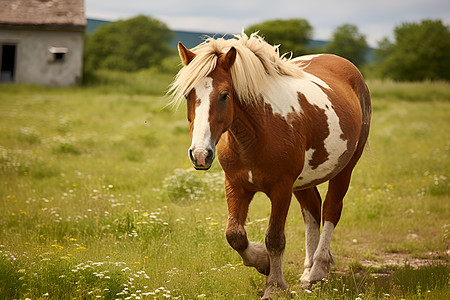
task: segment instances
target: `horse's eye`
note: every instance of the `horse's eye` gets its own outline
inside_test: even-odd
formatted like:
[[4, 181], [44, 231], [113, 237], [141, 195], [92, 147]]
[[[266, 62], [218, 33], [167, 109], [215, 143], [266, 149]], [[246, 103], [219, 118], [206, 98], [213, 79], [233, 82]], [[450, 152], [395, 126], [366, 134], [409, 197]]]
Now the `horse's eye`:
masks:
[[219, 95], [219, 99], [220, 101], [224, 101], [227, 100], [229, 94], [226, 92], [224, 93], [223, 93]]
[[187, 101], [188, 99], [188, 94], [185, 94], [184, 97]]

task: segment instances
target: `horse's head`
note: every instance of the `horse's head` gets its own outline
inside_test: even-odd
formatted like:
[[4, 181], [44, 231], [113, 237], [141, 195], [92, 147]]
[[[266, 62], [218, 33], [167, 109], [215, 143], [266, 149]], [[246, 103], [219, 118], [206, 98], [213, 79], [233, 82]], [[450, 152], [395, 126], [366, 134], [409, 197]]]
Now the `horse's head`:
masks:
[[[225, 132], [230, 128], [233, 118], [233, 97], [234, 95], [230, 70], [236, 59], [236, 50], [233, 46], [226, 54], [220, 54], [214, 69], [204, 78], [186, 95], [187, 103], [187, 117], [189, 124], [192, 143], [188, 151], [189, 158], [196, 169], [205, 170], [210, 168], [215, 156], [215, 147], [221, 136]], [[184, 65], [188, 65], [194, 59], [196, 54], [189, 50], [179, 42], [178, 48], [181, 59]]]

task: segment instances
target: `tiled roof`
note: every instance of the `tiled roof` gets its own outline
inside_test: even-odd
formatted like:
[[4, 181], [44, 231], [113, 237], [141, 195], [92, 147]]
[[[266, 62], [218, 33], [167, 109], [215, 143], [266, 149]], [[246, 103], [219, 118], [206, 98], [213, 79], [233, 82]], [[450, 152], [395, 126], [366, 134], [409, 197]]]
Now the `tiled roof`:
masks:
[[86, 21], [84, 13], [84, 0], [0, 0], [0, 25], [12, 26], [16, 25], [27, 26], [69, 27], [76, 28], [84, 28], [86, 25]]

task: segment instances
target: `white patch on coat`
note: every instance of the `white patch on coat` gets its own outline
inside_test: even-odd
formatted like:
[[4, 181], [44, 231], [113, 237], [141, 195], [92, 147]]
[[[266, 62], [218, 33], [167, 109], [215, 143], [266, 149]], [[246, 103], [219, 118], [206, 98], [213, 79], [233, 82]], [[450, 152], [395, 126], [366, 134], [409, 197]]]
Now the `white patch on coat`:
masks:
[[312, 60], [314, 58], [322, 56], [324, 54], [314, 54], [310, 55], [307, 55], [301, 56], [294, 58], [291, 60], [292, 62], [299, 61], [305, 61]]
[[197, 99], [195, 100], [201, 102], [195, 109], [194, 129], [193, 130], [191, 149], [206, 149], [210, 146], [211, 142], [211, 133], [209, 121], [210, 99], [210, 95], [213, 90], [213, 79], [210, 77], [206, 77], [200, 81], [198, 85], [194, 88]]
[[334, 110], [331, 102], [323, 89], [331, 89], [326, 82], [309, 73], [305, 72], [301, 78], [296, 78], [288, 76], [281, 76], [276, 80], [272, 81], [269, 85], [262, 87], [261, 94], [263, 97], [265, 104], [270, 106], [274, 115], [279, 115], [287, 121], [287, 116], [291, 113], [295, 113], [301, 115], [303, 112], [298, 99], [298, 92], [302, 93], [310, 104], [316, 106], [324, 111], [327, 118], [328, 127], [330, 132], [328, 136], [324, 141], [325, 149], [329, 155], [327, 160], [316, 168], [314, 168], [310, 165], [315, 149], [309, 149], [305, 155], [305, 161], [302, 173], [294, 184], [294, 188], [304, 186], [316, 180], [324, 178], [333, 173], [338, 163], [340, 157], [347, 149], [347, 141], [341, 138], [343, 132], [340, 126], [338, 116]]
[[248, 172], [248, 181], [253, 184], [254, 183], [253, 180], [253, 175], [250, 169]]
[[306, 151], [303, 169], [299, 177], [294, 184], [294, 187], [300, 187], [305, 186], [316, 180], [324, 178], [331, 174], [335, 171], [339, 161], [339, 157], [347, 151], [347, 140], [342, 139], [343, 132], [340, 126], [340, 120], [327, 95], [319, 88], [320, 92], [316, 91], [317, 93], [313, 95], [312, 93], [303, 93], [307, 101], [312, 105], [314, 105], [323, 110], [327, 118], [327, 122], [329, 131], [329, 134], [324, 141], [324, 147], [328, 154], [327, 160], [315, 168], [310, 165], [314, 152], [317, 150], [312, 148]]
[[321, 87], [329, 89], [329, 86], [324, 81], [313, 75], [305, 72], [303, 78], [296, 78], [289, 76], [282, 76], [277, 80], [272, 81], [268, 86], [262, 87], [261, 94], [264, 100], [265, 104], [269, 104], [272, 109], [273, 114], [277, 114], [286, 119], [289, 113], [295, 112], [299, 114], [302, 112], [298, 98], [298, 91], [305, 95], [309, 99], [314, 99], [318, 98], [321, 103], [328, 99], [327, 95], [322, 91]]

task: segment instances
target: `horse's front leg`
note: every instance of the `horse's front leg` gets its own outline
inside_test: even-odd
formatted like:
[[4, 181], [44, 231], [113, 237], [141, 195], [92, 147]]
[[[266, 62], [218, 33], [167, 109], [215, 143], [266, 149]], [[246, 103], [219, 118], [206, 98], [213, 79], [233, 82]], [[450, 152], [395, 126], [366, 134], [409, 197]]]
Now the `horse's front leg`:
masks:
[[250, 203], [255, 193], [246, 190], [239, 186], [234, 186], [225, 178], [225, 188], [228, 207], [228, 222], [226, 232], [226, 237], [231, 247], [239, 253], [243, 260], [244, 265], [254, 267], [261, 273], [266, 275], [269, 274], [269, 257], [265, 247], [261, 243], [251, 242], [248, 241], [245, 229], [245, 221], [247, 217], [248, 209]]
[[268, 195], [272, 204], [271, 214], [265, 240], [270, 262], [270, 271], [266, 283], [266, 289], [262, 299], [269, 299], [273, 293], [279, 290], [286, 290], [288, 287], [284, 279], [282, 267], [282, 260], [286, 242], [284, 230], [287, 215], [292, 195], [292, 184], [281, 185], [280, 183], [277, 187], [273, 188]]

